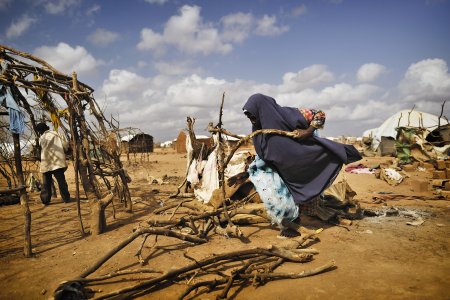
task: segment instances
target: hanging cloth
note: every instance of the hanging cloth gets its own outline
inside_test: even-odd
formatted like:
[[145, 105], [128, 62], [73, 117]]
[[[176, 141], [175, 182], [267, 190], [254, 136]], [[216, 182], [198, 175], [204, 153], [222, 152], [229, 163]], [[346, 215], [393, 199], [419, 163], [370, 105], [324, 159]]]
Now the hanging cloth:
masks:
[[9, 118], [10, 118], [9, 125], [10, 123], [9, 129], [12, 133], [23, 134], [25, 126], [24, 120], [24, 116], [12, 94], [10, 88], [0, 83], [0, 102], [2, 106], [8, 108]]

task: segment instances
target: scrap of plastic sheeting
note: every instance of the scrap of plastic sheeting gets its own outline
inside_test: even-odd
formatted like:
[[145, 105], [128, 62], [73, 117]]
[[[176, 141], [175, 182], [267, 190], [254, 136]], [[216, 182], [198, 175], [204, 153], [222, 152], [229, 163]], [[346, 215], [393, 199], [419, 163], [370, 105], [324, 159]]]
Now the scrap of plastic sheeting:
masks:
[[399, 184], [403, 181], [404, 177], [403, 175], [402, 175], [394, 169], [392, 168], [382, 168], [381, 171], [380, 175], [380, 179], [382, 179], [386, 181], [389, 184], [394, 186]]
[[406, 222], [407, 225], [418, 226], [422, 225], [424, 222], [424, 221], [421, 216], [420, 216], [415, 212], [406, 211], [401, 213], [403, 214], [401, 215], [410, 217], [415, 218], [415, 220], [411, 222]]
[[420, 216], [414, 221], [410, 222], [406, 222], [407, 225], [418, 226], [422, 225], [424, 222], [424, 221]]
[[194, 195], [195, 193], [196, 198], [204, 202], [204, 203], [208, 203], [211, 198], [213, 191], [219, 187], [219, 181], [217, 169], [218, 168], [217, 163], [217, 146], [214, 151], [209, 155], [206, 163], [203, 170], [203, 176], [201, 182], [201, 187], [194, 190]]

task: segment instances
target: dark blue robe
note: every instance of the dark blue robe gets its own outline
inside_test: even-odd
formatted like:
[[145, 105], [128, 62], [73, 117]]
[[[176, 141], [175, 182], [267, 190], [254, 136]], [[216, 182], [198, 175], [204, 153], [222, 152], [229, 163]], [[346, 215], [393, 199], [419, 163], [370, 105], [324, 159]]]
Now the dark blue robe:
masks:
[[[274, 134], [258, 134], [253, 139], [255, 150], [259, 157], [275, 168], [283, 179], [291, 193], [296, 203], [304, 203], [321, 194], [335, 179], [343, 165], [357, 161], [362, 158], [354, 146], [338, 143], [327, 139], [314, 136], [300, 140]], [[243, 108], [257, 118], [258, 122], [254, 124], [252, 130], [267, 129], [277, 129], [291, 132], [297, 128], [307, 129], [309, 124], [297, 108], [279, 106], [273, 98], [260, 94], [255, 94], [250, 97]]]

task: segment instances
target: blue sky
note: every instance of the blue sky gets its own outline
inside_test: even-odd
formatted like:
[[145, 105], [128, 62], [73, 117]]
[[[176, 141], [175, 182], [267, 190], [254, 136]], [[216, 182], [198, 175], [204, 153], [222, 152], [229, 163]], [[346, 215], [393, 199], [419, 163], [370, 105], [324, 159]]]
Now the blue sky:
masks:
[[[192, 1], [162, 0], [97, 1], [93, 0], [0, 0], [0, 43], [40, 56], [65, 74], [77, 71], [79, 80], [93, 87], [95, 97], [107, 115], [112, 114], [119, 119], [122, 127], [131, 126], [140, 128], [160, 141], [173, 139], [185, 125], [186, 116], [196, 117], [196, 132], [203, 135], [208, 122], [217, 122], [221, 96], [225, 91], [224, 127], [238, 134], [249, 134], [251, 126], [240, 109], [251, 94], [260, 92], [274, 97], [280, 105], [319, 108], [327, 113], [327, 122], [322, 135], [330, 136], [345, 135], [359, 136], [367, 129], [377, 127], [389, 116], [401, 109], [416, 109], [436, 114], [440, 113], [442, 101], [449, 98], [450, 92], [450, 0], [397, 0], [393, 1], [343, 0], [290, 1], [258, 0], [235, 1], [227, 0]], [[445, 107], [444, 115], [450, 116], [450, 102]]]

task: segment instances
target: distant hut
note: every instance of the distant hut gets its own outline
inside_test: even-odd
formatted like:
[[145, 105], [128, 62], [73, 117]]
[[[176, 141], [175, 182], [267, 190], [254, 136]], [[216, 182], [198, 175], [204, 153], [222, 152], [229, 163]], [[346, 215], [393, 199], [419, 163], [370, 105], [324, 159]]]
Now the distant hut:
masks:
[[184, 131], [180, 131], [176, 139], [174, 144], [173, 144], [175, 149], [177, 153], [185, 153], [187, 152], [186, 147], [186, 134]]
[[[185, 153], [187, 152], [186, 145], [186, 140], [187, 136], [185, 132], [181, 130], [176, 139], [174, 143], [174, 148], [177, 152], [178, 153]], [[213, 144], [213, 140], [212, 137], [205, 136], [201, 135], [196, 135], [196, 139], [201, 143], [203, 143], [207, 146], [211, 148]]]
[[139, 133], [137, 134], [133, 134], [127, 135], [121, 138], [121, 143], [122, 151], [126, 153], [144, 153], [153, 152], [154, 148], [153, 138], [151, 135], [143, 133]]

